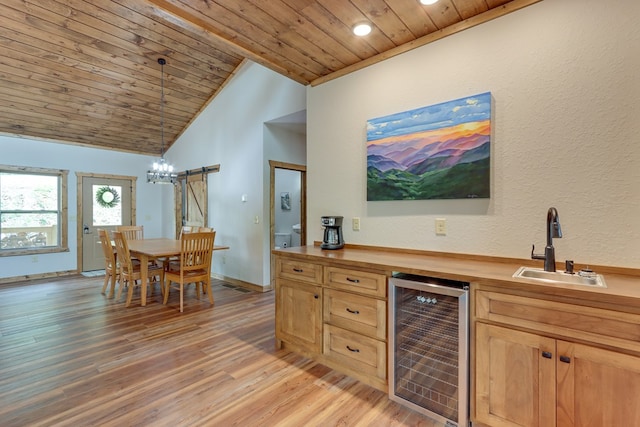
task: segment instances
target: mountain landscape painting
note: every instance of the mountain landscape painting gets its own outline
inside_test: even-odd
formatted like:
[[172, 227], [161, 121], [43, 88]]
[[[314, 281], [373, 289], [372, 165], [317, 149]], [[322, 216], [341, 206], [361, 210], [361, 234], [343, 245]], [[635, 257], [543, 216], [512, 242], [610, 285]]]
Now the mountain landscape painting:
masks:
[[490, 198], [491, 93], [477, 95], [374, 119], [367, 120], [367, 201], [481, 198]]

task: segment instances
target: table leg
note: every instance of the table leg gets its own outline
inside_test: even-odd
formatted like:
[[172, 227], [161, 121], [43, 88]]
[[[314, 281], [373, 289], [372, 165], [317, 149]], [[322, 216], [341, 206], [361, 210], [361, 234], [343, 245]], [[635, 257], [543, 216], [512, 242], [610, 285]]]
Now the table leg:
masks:
[[139, 254], [140, 265], [141, 279], [141, 307], [146, 305], [147, 288], [148, 276], [148, 267], [149, 259], [148, 255], [144, 254]]

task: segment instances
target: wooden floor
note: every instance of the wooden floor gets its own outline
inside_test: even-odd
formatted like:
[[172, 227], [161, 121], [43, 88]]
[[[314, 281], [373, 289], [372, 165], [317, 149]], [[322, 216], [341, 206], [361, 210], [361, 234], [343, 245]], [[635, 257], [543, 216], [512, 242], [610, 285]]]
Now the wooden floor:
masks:
[[130, 308], [101, 294], [102, 277], [71, 276], [66, 278], [0, 285], [0, 426], [395, 426], [436, 426], [428, 418], [389, 400], [385, 394], [317, 363], [284, 350], [276, 350], [274, 335], [274, 293], [241, 292], [220, 281], [214, 282], [215, 306], [211, 306], [206, 298], [197, 301], [192, 288], [187, 294], [184, 314], [178, 311], [178, 294], [173, 292], [167, 306], [162, 305], [158, 287], [146, 307], [139, 307], [139, 294], [134, 294], [134, 305]]

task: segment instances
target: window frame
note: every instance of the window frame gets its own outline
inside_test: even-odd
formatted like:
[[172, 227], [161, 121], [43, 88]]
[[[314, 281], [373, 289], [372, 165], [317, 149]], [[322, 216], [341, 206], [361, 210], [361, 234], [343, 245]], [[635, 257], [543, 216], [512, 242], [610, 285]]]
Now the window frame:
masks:
[[69, 252], [68, 241], [68, 170], [4, 165], [0, 165], [0, 172], [13, 174], [38, 175], [56, 176], [58, 180], [58, 213], [59, 227], [60, 233], [58, 246], [39, 247], [19, 249], [0, 249], [0, 257], [28, 255], [51, 253]]

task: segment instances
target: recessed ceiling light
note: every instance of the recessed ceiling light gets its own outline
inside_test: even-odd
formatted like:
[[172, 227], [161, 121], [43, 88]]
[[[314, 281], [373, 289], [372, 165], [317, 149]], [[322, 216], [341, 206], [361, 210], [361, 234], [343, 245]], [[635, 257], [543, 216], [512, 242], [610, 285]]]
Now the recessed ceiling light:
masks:
[[359, 23], [353, 27], [353, 33], [358, 36], [365, 36], [369, 34], [371, 32], [372, 28], [370, 24], [368, 23]]
[[434, 4], [439, 0], [420, 0], [420, 3], [424, 5], [430, 5]]

